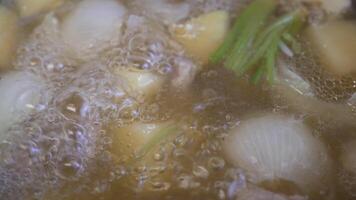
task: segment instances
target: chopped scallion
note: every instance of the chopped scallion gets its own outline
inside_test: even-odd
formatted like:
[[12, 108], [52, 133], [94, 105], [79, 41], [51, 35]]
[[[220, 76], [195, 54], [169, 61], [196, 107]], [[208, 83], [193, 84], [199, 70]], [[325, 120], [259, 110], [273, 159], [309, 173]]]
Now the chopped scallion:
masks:
[[293, 35], [299, 31], [303, 23], [303, 13], [302, 8], [286, 14], [276, 19], [270, 19], [277, 6], [276, 0], [256, 0], [245, 9], [237, 19], [231, 31], [228, 35], [226, 39], [220, 47], [211, 57], [211, 62], [215, 64], [224, 61], [224, 66], [229, 69], [233, 70], [238, 76], [240, 76], [251, 70], [255, 70], [255, 74], [251, 76], [252, 82], [257, 83], [264, 77], [271, 83], [273, 83], [276, 71], [276, 61], [279, 51], [279, 47], [281, 43], [291, 45], [294, 52], [299, 50], [298, 42], [294, 39]]

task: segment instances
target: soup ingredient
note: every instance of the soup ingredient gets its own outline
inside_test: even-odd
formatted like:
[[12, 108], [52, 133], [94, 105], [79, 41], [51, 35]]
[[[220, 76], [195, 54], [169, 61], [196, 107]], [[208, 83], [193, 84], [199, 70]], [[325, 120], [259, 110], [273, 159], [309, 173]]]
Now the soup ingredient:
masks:
[[[273, 95], [278, 103], [282, 103], [283, 105], [287, 105], [289, 109], [295, 112], [303, 113], [307, 113], [312, 116], [315, 116], [328, 122], [343, 126], [347, 125], [353, 125], [356, 119], [356, 117], [353, 113], [351, 109], [347, 106], [343, 104], [325, 102], [317, 98], [314, 91], [312, 87], [304, 78], [294, 71], [295, 65], [283, 59], [279, 59], [278, 65], [279, 67], [278, 82], [273, 87]], [[352, 97], [350, 100], [350, 104], [352, 104]]]
[[356, 140], [351, 140], [353, 141], [349, 141], [343, 145], [341, 159], [343, 167], [350, 172], [354, 173], [356, 176]]
[[273, 82], [275, 75], [275, 61], [279, 52], [278, 48], [286, 40], [294, 43], [293, 34], [300, 29], [303, 19], [304, 13], [302, 9], [296, 10], [278, 18], [271, 24], [267, 24], [269, 18], [272, 14], [277, 5], [275, 0], [256, 0], [247, 7], [237, 19], [231, 31], [219, 49], [211, 56], [211, 60], [214, 64], [224, 60], [225, 67], [234, 71], [239, 76], [245, 73], [252, 68], [258, 65], [252, 78], [253, 83], [259, 82], [264, 74], [269, 82]]
[[122, 128], [114, 129], [112, 133], [113, 133], [114, 143], [113, 149], [117, 155], [124, 157], [140, 158], [148, 153], [157, 145], [165, 139], [170, 135], [176, 131], [174, 125], [168, 122], [158, 123], [150, 123], [134, 122], [134, 123]]
[[305, 197], [296, 195], [291, 196], [287, 196], [279, 194], [278, 194], [268, 191], [255, 187], [248, 187], [242, 190], [243, 191], [238, 192], [237, 196], [237, 200], [306, 200], [309, 198]]
[[182, 57], [177, 57], [175, 61], [175, 65], [173, 77], [172, 76], [171, 82], [172, 86], [173, 86], [178, 89], [182, 89], [184, 90], [188, 88], [194, 80], [197, 74], [201, 69], [201, 66], [195, 63], [190, 59], [189, 59]]
[[214, 12], [207, 13], [192, 19], [185, 23], [176, 25], [173, 26], [173, 34], [177, 41], [181, 43], [185, 48], [188, 54], [189, 54], [196, 58], [203, 63], [207, 63], [210, 55], [220, 46], [224, 39], [227, 33], [229, 26], [229, 14], [225, 11], [212, 11]]
[[16, 2], [16, 4], [20, 13], [21, 17], [28, 17], [36, 15], [54, 8], [63, 3], [63, 0], [15, 0]]
[[332, 13], [340, 13], [344, 11], [348, 8], [351, 7], [351, 0], [322, 0], [321, 2], [324, 9], [329, 12]]
[[137, 94], [134, 96], [140, 96], [146, 99], [151, 97], [158, 93], [159, 91], [163, 86], [164, 81], [164, 77], [153, 72], [152, 71], [135, 69], [122, 69], [118, 68], [116, 71], [117, 74], [125, 79], [128, 84], [129, 87], [132, 94]]
[[0, 70], [6, 69], [10, 67], [13, 56], [15, 52], [18, 38], [17, 16], [11, 11], [5, 7], [0, 5]]
[[[170, 150], [169, 141], [174, 140], [170, 136], [175, 136], [177, 132], [175, 125], [170, 122], [153, 122], [149, 123], [139, 122], [134, 122], [126, 127], [116, 128], [112, 129], [113, 145], [112, 151], [117, 157], [118, 161], [123, 161], [128, 167], [133, 168], [133, 171], [129, 172], [126, 177], [126, 181], [121, 183], [123, 188], [133, 189], [142, 193], [149, 192], [159, 189], [166, 190], [170, 188], [170, 184], [165, 182], [165, 180], [170, 180], [169, 175], [171, 175], [167, 170], [165, 166], [162, 165], [168, 157]], [[157, 187], [156, 183], [160, 183], [162, 180], [163, 182], [162, 188]], [[160, 148], [163, 147], [164, 151]]]
[[[319, 120], [321, 119], [338, 127], [342, 127], [352, 125], [355, 123], [356, 117], [351, 108], [351, 107], [342, 103], [332, 102], [326, 102], [318, 98], [315, 93], [315, 88], [303, 77], [296, 71], [298, 69], [295, 63], [283, 58], [279, 58], [278, 63], [278, 82], [272, 86], [272, 91], [273, 99], [276, 103], [288, 108], [289, 111], [306, 114], [315, 117]], [[348, 101], [348, 105], [356, 105], [352, 97]], [[319, 76], [312, 76], [315, 80], [319, 78]]]
[[229, 136], [225, 140], [223, 145], [225, 154], [232, 164], [243, 168], [251, 177], [252, 182], [259, 183], [266, 181], [273, 181], [284, 180], [293, 182], [301, 189], [307, 192], [317, 189], [324, 183], [324, 179], [330, 170], [330, 159], [326, 151], [324, 144], [316, 138], [312, 136], [310, 129], [304, 125], [302, 121], [292, 118], [294, 117], [275, 114], [268, 114], [263, 116], [251, 118], [241, 122], [236, 128], [231, 131]]
[[132, 2], [134, 7], [138, 7], [143, 9], [146, 14], [150, 15], [150, 14], [158, 20], [163, 21], [168, 24], [174, 23], [179, 21], [189, 16], [190, 10], [190, 5], [184, 2], [176, 2], [169, 0], [136, 0]]
[[310, 26], [306, 31], [306, 35], [311, 44], [314, 51], [320, 58], [322, 65], [326, 67], [327, 70], [336, 75], [343, 76], [352, 74], [356, 74], [356, 59], [353, 52], [356, 52], [356, 38], [354, 37], [356, 34], [356, 24], [352, 21], [330, 21], [323, 24]]
[[74, 54], [78, 58], [86, 58], [92, 54], [96, 55], [98, 54], [98, 50], [109, 44], [111, 40], [116, 39], [121, 31], [121, 30], [126, 12], [126, 8], [115, 0], [87, 0], [79, 3], [76, 7], [64, 20], [62, 27], [62, 35], [64, 40], [70, 47], [69, 51], [70, 55]]
[[20, 122], [28, 115], [35, 111], [40, 102], [41, 98], [41, 93], [45, 87], [43, 82], [39, 78], [32, 74], [25, 72], [11, 72], [2, 76], [0, 80], [0, 93], [2, 96], [0, 103], [0, 133], [6, 131], [12, 125], [15, 123]]

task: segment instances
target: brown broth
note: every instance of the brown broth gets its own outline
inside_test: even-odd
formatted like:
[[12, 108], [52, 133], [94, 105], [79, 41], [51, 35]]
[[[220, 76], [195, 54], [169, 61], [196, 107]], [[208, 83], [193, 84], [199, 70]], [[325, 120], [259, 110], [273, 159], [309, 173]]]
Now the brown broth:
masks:
[[[9, 138], [0, 142], [0, 199], [13, 200], [21, 199], [76, 200], [89, 200], [93, 199], [110, 200], [191, 200], [195, 199], [216, 200], [235, 200], [238, 192], [248, 186], [258, 186], [267, 190], [285, 195], [296, 195], [307, 196], [312, 200], [323, 199], [334, 200], [356, 198], [356, 175], [344, 169], [339, 158], [343, 151], [342, 146], [345, 142], [356, 139], [356, 123], [340, 123], [327, 120], [317, 114], [295, 109], [285, 97], [268, 84], [252, 85], [247, 76], [238, 79], [233, 72], [218, 66], [205, 65], [196, 75], [193, 82], [185, 89], [172, 87], [168, 81], [173, 78], [177, 66], [173, 60], [178, 58], [191, 59], [189, 55], [182, 55], [182, 47], [171, 44], [170, 32], [164, 23], [149, 15], [143, 31], [139, 29], [124, 34], [125, 39], [135, 36], [142, 37], [137, 46], [132, 46], [132, 52], [128, 52], [129, 41], [117, 43], [99, 52], [98, 56], [85, 61], [69, 58], [63, 58], [57, 55], [65, 46], [58, 46], [55, 41], [60, 27], [43, 23], [46, 13], [32, 18], [23, 19], [19, 24], [24, 36], [18, 49], [14, 66], [16, 70], [34, 73], [46, 82], [46, 91], [41, 95], [43, 108], [9, 129]], [[325, 183], [326, 189], [309, 194], [303, 193], [294, 183], [284, 180], [254, 184], [249, 181], [249, 176], [244, 170], [229, 163], [222, 150], [222, 139], [242, 120], [256, 114], [270, 112], [283, 113], [300, 118], [312, 129], [315, 136], [325, 143], [333, 161], [333, 171], [330, 175], [331, 183]], [[115, 131], [138, 122], [158, 124], [171, 121], [177, 128], [168, 136], [155, 143], [143, 157], [135, 158], [137, 152], [132, 151], [128, 154], [115, 150], [116, 145], [125, 145], [114, 139], [116, 134], [129, 134]], [[144, 98], [130, 94], [124, 82], [112, 73], [119, 65], [132, 64], [144, 68], [152, 55], [160, 59], [148, 70], [167, 78], [159, 92], [151, 98]], [[247, 1], [231, 0], [207, 0], [203, 1], [186, 1], [193, 8], [188, 18], [213, 10], [219, 9], [228, 10], [234, 17], [236, 10], [241, 10]], [[54, 10], [59, 21], [70, 11], [77, 1], [73, 0]], [[162, 39], [162, 50], [151, 52], [140, 49], [141, 46], [159, 43]], [[138, 16], [143, 15], [144, 11], [133, 7], [132, 15]], [[15, 7], [12, 1], [2, 1], [12, 9]], [[132, 144], [127, 143], [129, 149], [137, 142], [133, 139]], [[0, 77], [6, 76], [6, 72], [1, 72]], [[129, 60], [131, 56], [139, 59]], [[125, 5], [130, 5], [130, 1], [126, 1]], [[129, 29], [127, 23], [124, 28]]]

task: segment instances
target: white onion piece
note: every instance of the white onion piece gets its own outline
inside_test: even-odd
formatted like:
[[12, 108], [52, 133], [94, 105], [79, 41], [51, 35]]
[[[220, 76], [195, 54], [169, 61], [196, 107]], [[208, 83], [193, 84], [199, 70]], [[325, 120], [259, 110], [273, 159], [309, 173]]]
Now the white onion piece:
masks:
[[75, 9], [65, 19], [62, 25], [62, 35], [64, 40], [70, 47], [70, 53], [75, 53], [80, 58], [85, 57], [91, 54], [96, 54], [99, 49], [108, 44], [112, 40], [119, 36], [126, 11], [125, 7], [116, 1], [110, 0], [86, 0], [79, 3]]
[[238, 127], [232, 130], [229, 136], [225, 140], [224, 145], [224, 151], [229, 161], [233, 164], [246, 170], [250, 176], [251, 182], [260, 183], [264, 181], [282, 180], [291, 181], [301, 189], [308, 192], [321, 186], [324, 179], [330, 168], [330, 159], [322, 142], [312, 136], [311, 131], [302, 122], [291, 117], [273, 114], [269, 114], [261, 117], [252, 118], [241, 122]]
[[44, 88], [44, 84], [36, 77], [32, 74], [25, 72], [12, 72], [1, 77], [0, 84], [0, 93], [2, 97], [0, 104], [0, 131], [1, 133], [7, 130], [12, 125], [17, 122], [19, 122], [29, 114], [35, 110], [37, 105], [40, 103], [41, 96], [41, 92]]
[[172, 23], [177, 22], [189, 16], [190, 10], [190, 6], [186, 3], [177, 3], [169, 2], [169, 0], [137, 0], [133, 2], [133, 5], [142, 9], [149, 14], [151, 14], [159, 20], [161, 20], [165, 22], [166, 23]]
[[356, 140], [355, 140], [347, 142], [343, 146], [343, 151], [341, 157], [341, 161], [344, 168], [350, 172], [351, 172], [356, 174]]

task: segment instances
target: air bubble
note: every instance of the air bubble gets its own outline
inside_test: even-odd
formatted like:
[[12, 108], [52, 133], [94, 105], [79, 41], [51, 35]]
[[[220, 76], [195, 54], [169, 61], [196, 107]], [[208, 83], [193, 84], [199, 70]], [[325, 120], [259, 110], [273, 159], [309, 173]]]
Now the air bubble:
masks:
[[208, 162], [209, 165], [212, 169], [219, 170], [223, 169], [225, 166], [225, 160], [223, 158], [217, 157], [211, 157]]
[[164, 158], [164, 154], [159, 152], [158, 153], [154, 153], [153, 157], [155, 161], [162, 161]]
[[355, 89], [354, 78], [350, 76], [339, 77], [328, 72], [323, 67], [322, 61], [320, 63], [319, 57], [312, 52], [312, 49], [306, 41], [302, 41], [303, 54], [297, 55], [293, 61], [296, 63], [296, 71], [306, 79], [311, 84], [316, 96], [321, 99], [328, 102], [342, 102], [350, 98], [356, 91]]
[[42, 64], [41, 58], [35, 57], [31, 58], [30, 59], [30, 65], [33, 66], [37, 66], [41, 65], [41, 62]]
[[208, 178], [209, 174], [209, 172], [205, 167], [201, 166], [194, 166], [193, 169], [193, 173], [196, 177], [200, 178], [204, 178], [204, 179]]
[[155, 165], [150, 167], [150, 171], [153, 175], [157, 174], [161, 174], [164, 173], [167, 169], [167, 167], [165, 163], [161, 162], [156, 164]]
[[57, 165], [57, 175], [63, 179], [69, 179], [77, 177], [82, 170], [83, 170], [81, 160], [75, 157], [71, 156], [65, 156]]
[[173, 150], [173, 156], [176, 157], [181, 157], [185, 155], [186, 155], [186, 151], [182, 148], [177, 148]]
[[177, 179], [178, 179], [178, 186], [181, 188], [186, 189], [190, 189], [199, 187], [201, 184], [198, 182], [194, 181], [193, 177], [188, 175], [182, 174], [184, 175], [180, 175]]
[[153, 181], [151, 182], [152, 190], [157, 191], [163, 191], [168, 190], [171, 186], [171, 184], [167, 182], [161, 181]]

